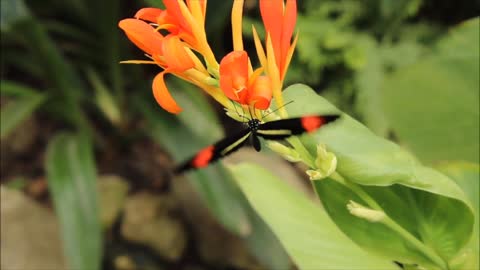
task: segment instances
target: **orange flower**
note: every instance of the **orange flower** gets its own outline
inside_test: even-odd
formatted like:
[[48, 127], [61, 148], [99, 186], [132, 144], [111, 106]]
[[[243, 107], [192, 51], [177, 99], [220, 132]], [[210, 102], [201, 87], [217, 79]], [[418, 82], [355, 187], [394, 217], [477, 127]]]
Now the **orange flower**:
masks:
[[[149, 22], [158, 24], [158, 29], [165, 29], [170, 33], [178, 36], [192, 47], [197, 47], [197, 41], [193, 34], [192, 27], [188, 23], [181, 11], [179, 3], [177, 0], [163, 0], [164, 3], [167, 9], [163, 10], [158, 8], [142, 8], [135, 14], [135, 18], [144, 20]], [[204, 9], [202, 15], [203, 19], [205, 15]]]
[[296, 38], [291, 46], [291, 40], [296, 22], [297, 11], [296, 0], [286, 0], [286, 6], [283, 0], [260, 0], [260, 7], [261, 15], [266, 31], [269, 35], [273, 48], [276, 64], [279, 71], [281, 82], [284, 78], [296, 43]]
[[168, 31], [169, 35], [173, 35], [178, 36], [181, 40], [185, 42], [193, 49], [197, 51], [205, 57], [207, 65], [215, 69], [218, 69], [218, 64], [207, 41], [204, 27], [205, 21], [207, 0], [187, 0], [186, 3], [182, 0], [162, 0], [166, 8], [165, 10], [154, 8], [145, 8], [141, 9], [135, 14], [135, 18], [144, 20], [153, 23], [158, 24], [157, 30], [163, 29]]
[[271, 83], [269, 77], [265, 76], [259, 76], [263, 69], [258, 69], [249, 75], [249, 61], [247, 53], [244, 51], [233, 51], [225, 56], [220, 63], [220, 87], [228, 98], [241, 104], [250, 105], [257, 109], [265, 110], [269, 107], [272, 96]]
[[188, 53], [182, 41], [176, 36], [170, 36], [164, 37], [150, 25], [143, 21], [135, 19], [125, 19], [119, 22], [119, 27], [124, 30], [127, 36], [130, 40], [147, 54], [153, 61], [126, 61], [132, 63], [151, 63], [159, 65], [165, 70], [158, 74], [153, 81], [153, 93], [156, 100], [161, 107], [172, 113], [178, 113], [182, 110], [177, 104], [170, 94], [165, 84], [164, 79], [165, 73], [172, 73], [180, 76], [185, 72], [195, 67], [195, 64], [191, 57]]

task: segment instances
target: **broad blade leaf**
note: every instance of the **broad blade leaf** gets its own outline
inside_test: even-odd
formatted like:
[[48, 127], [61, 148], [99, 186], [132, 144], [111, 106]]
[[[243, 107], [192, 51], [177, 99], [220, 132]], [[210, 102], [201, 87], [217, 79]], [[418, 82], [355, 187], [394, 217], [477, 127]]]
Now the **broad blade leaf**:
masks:
[[397, 269], [393, 262], [379, 258], [366, 252], [345, 236], [332, 221], [326, 212], [318, 205], [310, 201], [303, 195], [296, 191], [264, 169], [256, 165], [243, 163], [232, 167], [232, 171], [240, 187], [253, 207], [271, 228], [277, 236], [300, 269], [342, 269]]
[[[422, 166], [409, 154], [396, 145], [375, 135], [359, 123], [343, 114], [340, 120], [322, 129], [313, 136], [305, 136], [304, 140], [314, 152], [316, 143], [325, 143], [328, 149], [336, 154], [338, 161], [337, 172], [350, 182], [368, 186], [362, 188], [381, 205], [389, 216], [418, 239], [428, 248], [436, 251], [438, 257], [442, 257], [447, 261], [458, 253], [470, 238], [473, 226], [473, 210], [463, 191], [450, 179], [434, 170]], [[394, 232], [380, 224], [369, 223], [353, 216], [345, 209], [349, 199], [365, 205], [365, 203], [348, 189], [332, 181], [315, 182], [315, 187], [327, 210], [339, 227], [356, 242], [389, 258], [406, 262], [432, 264], [431, 259], [427, 259], [414, 248], [403, 240]], [[296, 99], [294, 103], [288, 108], [291, 116], [339, 111], [305, 85], [294, 85], [284, 91], [286, 100]], [[437, 262], [436, 266], [442, 266], [447, 262]]]
[[474, 232], [470, 241], [466, 248], [455, 258], [453, 259], [451, 264], [453, 265], [452, 269], [479, 269], [480, 263], [479, 255], [480, 253], [479, 220], [480, 214], [480, 201], [479, 197], [480, 183], [480, 165], [466, 162], [460, 162], [447, 162], [436, 167], [438, 169], [456, 181], [457, 183], [467, 195], [472, 203], [476, 211]]
[[50, 142], [47, 149], [46, 162], [47, 179], [49, 187], [62, 230], [63, 242], [66, 256], [72, 269], [88, 269], [95, 270], [100, 268], [102, 249], [102, 240], [97, 201], [96, 176], [92, 145], [82, 136], [63, 133], [54, 137]]

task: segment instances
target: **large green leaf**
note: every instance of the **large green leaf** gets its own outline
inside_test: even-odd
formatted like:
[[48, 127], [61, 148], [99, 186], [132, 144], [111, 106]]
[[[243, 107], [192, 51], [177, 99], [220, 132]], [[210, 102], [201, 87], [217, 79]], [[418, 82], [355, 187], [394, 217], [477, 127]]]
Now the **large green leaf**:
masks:
[[246, 238], [246, 244], [262, 265], [269, 269], [274, 269], [285, 270], [291, 268], [291, 260], [278, 238], [266, 223], [252, 207], [249, 207], [248, 211], [251, 224], [252, 224], [252, 232]]
[[476, 211], [474, 232], [468, 246], [454, 259], [455, 269], [479, 269], [480, 263], [480, 246], [479, 226], [480, 208], [480, 201], [479, 197], [480, 183], [480, 165], [466, 162], [447, 162], [437, 166], [438, 169], [456, 181], [457, 183], [467, 195], [472, 203]]
[[50, 142], [47, 149], [46, 164], [47, 178], [49, 187], [62, 230], [64, 249], [71, 269], [88, 269], [95, 270], [100, 268], [102, 253], [102, 241], [101, 228], [99, 220], [99, 212], [97, 203], [96, 172], [93, 156], [93, 147], [85, 136], [63, 133], [55, 136]]
[[261, 167], [251, 164], [241, 164], [232, 167], [232, 172], [242, 190], [254, 208], [270, 227], [280, 240], [294, 261], [300, 269], [386, 269], [397, 269], [393, 262], [379, 258], [366, 252], [359, 247], [341, 232], [332, 221], [324, 210], [306, 197]]
[[479, 78], [480, 69], [479, 65], [479, 18], [466, 22], [451, 31], [444, 39], [440, 40], [431, 53], [416, 63], [400, 69], [387, 78], [383, 86], [384, 111], [398, 139], [424, 161], [429, 162], [444, 160], [464, 160], [479, 163], [479, 89], [480, 85]]
[[[328, 212], [343, 231], [362, 246], [395, 260], [441, 266], [453, 258], [471, 237], [473, 222], [473, 211], [467, 198], [461, 189], [449, 178], [434, 170], [422, 166], [410, 154], [391, 142], [376, 136], [361, 124], [344, 114], [340, 119], [311, 136], [303, 137], [313, 154], [317, 143], [325, 143], [328, 150], [334, 152], [338, 159], [337, 172], [348, 181], [365, 186], [361, 188], [384, 208], [385, 212], [408, 232], [422, 242], [424, 249], [435, 250], [437, 262], [432, 262], [432, 258], [424, 258], [424, 254], [405, 241], [395, 232], [379, 223], [373, 224], [352, 216], [346, 209], [347, 203], [352, 200], [365, 205], [366, 203], [348, 189], [334, 181], [326, 180], [314, 184]], [[288, 108], [290, 115], [295, 116], [316, 113], [339, 112], [331, 104], [304, 85], [294, 85], [284, 91], [285, 100], [296, 100]], [[440, 257], [447, 261], [442, 262]]]
[[42, 104], [45, 99], [45, 95], [39, 93], [33, 89], [13, 82], [2, 81], [0, 84], [1, 94], [12, 94], [17, 97], [8, 102], [1, 110], [0, 117], [0, 138], [4, 138], [18, 125], [27, 118]]

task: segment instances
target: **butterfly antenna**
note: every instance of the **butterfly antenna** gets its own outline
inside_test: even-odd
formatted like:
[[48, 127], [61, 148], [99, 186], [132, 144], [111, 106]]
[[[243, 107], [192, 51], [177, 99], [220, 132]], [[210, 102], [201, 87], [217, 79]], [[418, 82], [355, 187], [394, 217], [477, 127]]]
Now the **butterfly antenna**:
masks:
[[286, 106], [294, 102], [293, 100], [290, 101], [284, 104], [280, 107], [276, 108], [276, 109], [262, 116], [262, 119], [273, 113]]
[[[235, 104], [235, 101], [234, 103], [231, 99], [230, 101], [232, 104], [235, 110], [235, 111], [239, 117], [243, 118], [244, 119], [248, 118], [246, 117], [243, 115], [242, 115], [239, 113]], [[244, 123], [247, 121], [243, 122], [242, 120], [242, 123]]]

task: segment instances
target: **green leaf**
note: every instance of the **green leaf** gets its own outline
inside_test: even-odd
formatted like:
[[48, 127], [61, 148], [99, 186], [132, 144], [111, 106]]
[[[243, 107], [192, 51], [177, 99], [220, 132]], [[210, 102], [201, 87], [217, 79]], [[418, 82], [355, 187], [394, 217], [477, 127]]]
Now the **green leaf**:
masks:
[[80, 101], [85, 93], [82, 80], [80, 80], [79, 76], [75, 71], [73, 65], [67, 61], [55, 42], [49, 36], [47, 31], [39, 22], [36, 18], [32, 17], [15, 25], [14, 31], [21, 33], [27, 47], [30, 58], [28, 59], [42, 67], [42, 80], [47, 81], [48, 89], [52, 95], [50, 96], [48, 109], [55, 113], [55, 115], [63, 118], [67, 121], [85, 130], [89, 129], [87, 120], [80, 106]]
[[87, 69], [87, 76], [92, 86], [95, 91], [95, 100], [96, 104], [100, 110], [109, 121], [118, 126], [121, 122], [122, 118], [121, 112], [116, 100], [112, 94], [110, 89], [106, 86], [102, 79], [100, 78], [96, 72], [91, 69]]
[[480, 116], [479, 111], [479, 90], [480, 81], [479, 76], [480, 70], [479, 57], [479, 18], [465, 22], [454, 30], [443, 39], [439, 41], [433, 51], [428, 55], [414, 64], [399, 69], [386, 79], [383, 86], [383, 103], [387, 118], [399, 140], [422, 160], [428, 162], [447, 160], [463, 160], [478, 163], [480, 142], [479, 129]]
[[[420, 240], [427, 249], [435, 250], [438, 256], [448, 260], [457, 254], [471, 237], [473, 222], [473, 210], [466, 196], [454, 181], [434, 170], [422, 166], [410, 154], [391, 142], [376, 136], [370, 131], [344, 113], [340, 119], [314, 134], [315, 140], [310, 136], [304, 136], [304, 140], [314, 154], [316, 144], [325, 143], [328, 150], [334, 153], [338, 160], [337, 172], [348, 181], [359, 184], [364, 191], [382, 206], [387, 214], [411, 234]], [[418, 250], [407, 243], [395, 232], [378, 223], [372, 224], [350, 215], [346, 208], [347, 201], [352, 200], [365, 205], [365, 202], [350, 190], [332, 181], [315, 182], [317, 191], [328, 212], [343, 231], [362, 246], [394, 260], [442, 266], [440, 261], [432, 262], [432, 258], [426, 259]], [[290, 116], [338, 112], [331, 104], [304, 85], [294, 85], [284, 91], [285, 100], [296, 100], [288, 108]]]
[[339, 230], [320, 206], [315, 204], [267, 171], [258, 166], [251, 164], [232, 165], [232, 171], [240, 187], [253, 207], [271, 228], [277, 236], [300, 269], [397, 269], [392, 262], [374, 256], [361, 249]]
[[478, 269], [480, 265], [479, 259], [480, 249], [479, 225], [480, 209], [479, 189], [480, 189], [480, 165], [466, 162], [456, 162], [450, 162], [438, 164], [437, 169], [454, 179], [457, 183], [467, 195], [472, 203], [476, 211], [475, 220], [474, 232], [470, 241], [466, 248], [455, 258], [452, 261], [453, 269]]
[[360, 46], [363, 50], [365, 54], [366, 62], [365, 66], [355, 74], [355, 83], [358, 89], [356, 96], [355, 106], [360, 113], [366, 125], [379, 136], [386, 136], [389, 126], [382, 110], [380, 93], [380, 89], [384, 76], [383, 65], [381, 57], [377, 54], [379, 49], [375, 41], [371, 38], [367, 36], [362, 36], [357, 39], [357, 46]]
[[2, 96], [6, 93], [19, 96], [21, 97], [10, 100], [1, 110], [0, 117], [0, 139], [5, 138], [10, 132], [14, 130], [16, 126], [29, 117], [45, 100], [45, 95], [39, 93], [33, 89], [29, 88], [29, 87], [18, 84], [12, 82], [2, 81], [0, 87]]
[[20, 0], [2, 0], [0, 3], [0, 31], [9, 31], [12, 25], [22, 20], [27, 19], [30, 15], [29, 11], [25, 5], [24, 1]]
[[0, 83], [0, 94], [3, 96], [26, 98], [33, 95], [40, 95], [37, 90], [25, 85], [21, 84], [17, 82], [5, 80], [1, 80]]
[[89, 269], [93, 270], [100, 269], [102, 250], [102, 238], [100, 225], [96, 184], [96, 171], [93, 156], [93, 148], [89, 141], [84, 136], [62, 133], [55, 136], [50, 142], [47, 149], [46, 164], [47, 179], [49, 187], [62, 230], [64, 249], [71, 269]]
[[262, 265], [269, 269], [291, 269], [291, 261], [288, 255], [277, 236], [272, 231], [268, 225], [251, 206], [248, 210], [251, 225], [252, 223], [252, 232], [245, 238], [246, 244]]

